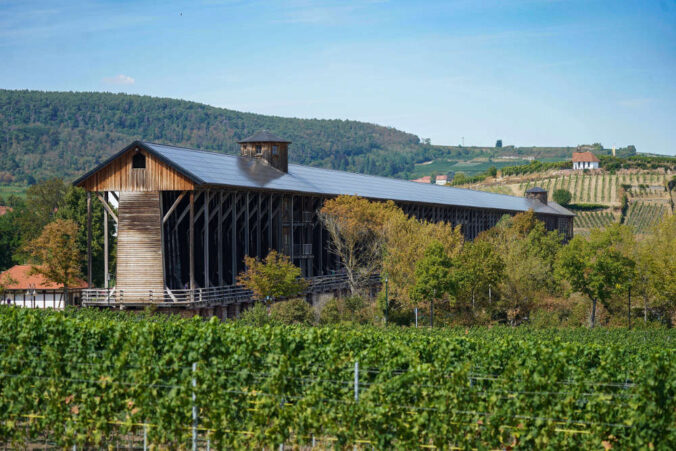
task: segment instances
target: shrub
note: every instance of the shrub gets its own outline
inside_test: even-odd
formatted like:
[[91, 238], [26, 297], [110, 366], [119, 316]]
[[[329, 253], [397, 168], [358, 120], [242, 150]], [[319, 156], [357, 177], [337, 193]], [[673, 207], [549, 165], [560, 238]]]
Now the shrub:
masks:
[[268, 307], [262, 302], [256, 302], [253, 306], [247, 309], [240, 314], [239, 320], [243, 323], [252, 326], [262, 326], [268, 324], [272, 324], [275, 322], [268, 312]]
[[572, 199], [572, 195], [571, 192], [565, 189], [557, 189], [553, 194], [553, 200], [559, 204], [564, 206], [569, 205]]
[[319, 315], [319, 320], [321, 324], [331, 324], [346, 323], [367, 324], [373, 322], [376, 316], [375, 307], [375, 303], [371, 304], [366, 302], [362, 297], [356, 296], [351, 296], [346, 298], [333, 298], [326, 303]]
[[289, 325], [297, 324], [308, 325], [314, 324], [315, 320], [315, 314], [310, 304], [304, 299], [300, 298], [296, 298], [290, 300], [279, 302], [272, 305], [271, 310], [271, 317], [276, 322]]

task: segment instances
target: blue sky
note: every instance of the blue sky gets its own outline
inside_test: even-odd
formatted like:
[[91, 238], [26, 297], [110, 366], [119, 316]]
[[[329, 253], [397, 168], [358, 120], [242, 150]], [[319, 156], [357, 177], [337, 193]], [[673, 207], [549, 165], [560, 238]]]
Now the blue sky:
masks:
[[356, 119], [395, 127], [442, 144], [490, 145], [500, 137], [506, 145], [573, 145], [598, 141], [607, 146], [634, 144], [641, 151], [676, 155], [676, 0], [608, 1], [585, 0], [311, 1], [248, 1], [226, 0], [163, 1], [60, 1], [0, 0], [0, 88], [23, 89], [124, 92], [187, 99], [237, 110], [291, 117]]

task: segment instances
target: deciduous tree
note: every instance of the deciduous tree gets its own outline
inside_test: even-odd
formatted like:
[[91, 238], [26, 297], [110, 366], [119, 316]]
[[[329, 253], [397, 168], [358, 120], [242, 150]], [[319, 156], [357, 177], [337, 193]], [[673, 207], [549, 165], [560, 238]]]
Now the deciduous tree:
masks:
[[26, 251], [35, 261], [30, 271], [43, 275], [47, 280], [64, 286], [65, 303], [68, 304], [68, 288], [76, 283], [80, 276], [81, 254], [77, 245], [78, 226], [74, 221], [57, 219], [45, 226], [39, 236], [26, 244]]
[[330, 237], [330, 250], [339, 257], [346, 274], [351, 293], [355, 296], [361, 287], [374, 275], [381, 271], [385, 239], [385, 225], [393, 215], [400, 215], [404, 213], [392, 202], [371, 202], [366, 199], [355, 196], [340, 196], [326, 201], [319, 214], [321, 220]]
[[413, 298], [419, 303], [429, 302], [430, 308], [430, 326], [433, 326], [434, 316], [434, 304], [439, 300], [450, 294], [454, 294], [457, 287], [454, 271], [452, 271], [453, 263], [446, 253], [446, 251], [441, 243], [437, 242], [433, 242], [427, 248], [422, 259], [416, 263], [415, 273], [416, 279], [411, 294]]
[[245, 256], [246, 270], [239, 274], [238, 283], [252, 291], [257, 300], [273, 300], [280, 298], [289, 298], [297, 296], [306, 289], [307, 283], [301, 276], [301, 269], [294, 265], [287, 256], [272, 250], [262, 261], [256, 258]]
[[496, 286], [498, 282], [502, 279], [504, 267], [504, 261], [498, 253], [492, 243], [484, 239], [479, 238], [472, 242], [466, 243], [459, 257], [459, 261], [458, 268], [459, 272], [460, 288], [470, 296], [472, 309], [474, 312], [476, 295], [479, 290], [487, 291], [490, 286]]
[[576, 236], [559, 252], [556, 264], [556, 274], [569, 282], [573, 290], [580, 292], [587, 296], [592, 302], [592, 308], [590, 316], [590, 327], [594, 327], [596, 323], [596, 317], [597, 301], [607, 308], [611, 307], [609, 302], [614, 294], [626, 291], [627, 285], [634, 271], [635, 262], [629, 258], [625, 254], [623, 237], [626, 231], [626, 226], [615, 224], [601, 230], [593, 229], [589, 237]]

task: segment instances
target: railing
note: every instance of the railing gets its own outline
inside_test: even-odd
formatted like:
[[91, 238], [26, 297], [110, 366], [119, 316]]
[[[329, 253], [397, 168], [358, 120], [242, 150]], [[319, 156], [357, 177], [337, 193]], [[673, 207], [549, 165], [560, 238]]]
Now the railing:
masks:
[[[139, 306], [156, 305], [169, 307], [180, 306], [226, 305], [252, 301], [253, 293], [249, 290], [237, 285], [229, 285], [216, 287], [191, 289], [163, 290], [127, 290], [114, 288], [110, 289], [82, 289], [82, 305], [87, 306]], [[327, 293], [348, 288], [347, 278], [344, 273], [340, 272], [336, 274], [306, 278], [309, 284], [304, 294], [319, 293]], [[380, 276], [375, 274], [364, 285], [371, 286], [380, 284]]]

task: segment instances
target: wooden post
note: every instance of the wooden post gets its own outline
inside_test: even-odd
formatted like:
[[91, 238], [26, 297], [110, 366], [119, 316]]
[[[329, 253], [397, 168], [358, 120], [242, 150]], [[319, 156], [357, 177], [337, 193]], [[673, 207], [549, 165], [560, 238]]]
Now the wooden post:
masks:
[[257, 194], [257, 201], [258, 199], [256, 210], [256, 257], [262, 258], [261, 240], [262, 232], [261, 215], [262, 217], [262, 208], [261, 201], [262, 195], [259, 191]]
[[91, 192], [87, 190], [87, 263], [87, 274], [88, 288], [92, 288], [92, 248], [91, 244], [92, 238], [92, 232], [91, 227], [92, 219], [91, 196]]
[[204, 288], [209, 288], [209, 265], [210, 267], [209, 254], [210, 249], [209, 242], [209, 216], [210, 192], [207, 190], [204, 197], [204, 211], [203, 244], [203, 254], [204, 264]]
[[[109, 270], [109, 258], [108, 223], [108, 212], [104, 207], [104, 271], [104, 288], [107, 289], [109, 288], [109, 276], [108, 278]], [[106, 191], [104, 194], [104, 200], [108, 203], [108, 194]]]
[[219, 286], [224, 286], [223, 277], [223, 245], [222, 232], [223, 234], [222, 226], [223, 216], [222, 212], [223, 200], [223, 191], [219, 189], [218, 196], [218, 214], [217, 237], [217, 255], [218, 277], [218, 282]]
[[246, 206], [245, 213], [246, 211], [245, 224], [245, 228], [244, 232], [245, 236], [245, 255], [248, 256], [250, 255], [249, 251], [250, 237], [249, 221], [250, 215], [250, 206], [249, 208], [250, 200], [250, 193], [248, 190], [245, 197], [246, 201]]
[[189, 201], [189, 276], [190, 280], [189, 282], [191, 291], [195, 289], [194, 254], [194, 212], [194, 191], [191, 191]]
[[236, 284], [237, 276], [237, 204], [239, 195], [237, 192], [233, 192], [232, 196], [231, 229], [231, 247], [230, 251], [231, 255], [232, 280], [231, 282], [233, 285]]

